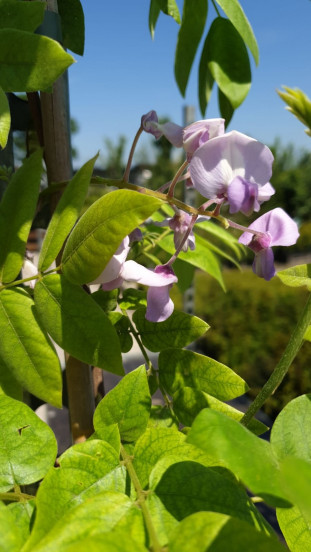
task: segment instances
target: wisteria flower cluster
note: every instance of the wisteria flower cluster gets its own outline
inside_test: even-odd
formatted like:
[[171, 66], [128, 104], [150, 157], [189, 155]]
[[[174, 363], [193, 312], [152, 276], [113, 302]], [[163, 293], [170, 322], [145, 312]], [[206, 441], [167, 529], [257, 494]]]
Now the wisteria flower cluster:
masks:
[[[153, 322], [160, 322], [165, 320], [173, 313], [174, 306], [169, 294], [172, 284], [178, 282], [172, 266], [180, 252], [195, 249], [194, 224], [210, 218], [204, 215], [206, 208], [215, 205], [212, 216], [219, 216], [222, 205], [228, 205], [231, 215], [240, 212], [247, 216], [259, 211], [263, 202], [268, 201], [275, 191], [269, 182], [272, 174], [273, 155], [269, 148], [260, 142], [237, 131], [225, 132], [225, 121], [221, 118], [198, 121], [184, 128], [172, 122], [160, 124], [155, 111], [151, 111], [141, 117], [141, 124], [134, 141], [123, 180], [128, 176], [133, 153], [139, 135], [144, 131], [151, 134], [157, 139], [163, 136], [173, 145], [184, 150], [186, 159], [171, 182], [161, 187], [161, 191], [168, 189], [167, 196], [172, 199], [176, 183], [185, 180], [187, 186], [191, 186], [208, 200], [199, 209], [203, 216], [192, 215], [173, 206], [175, 215], [153, 224], [160, 226], [167, 226], [173, 230], [174, 234], [175, 253], [165, 265], [158, 265], [153, 271], [132, 260], [127, 260], [132, 242], [142, 240], [141, 230], [136, 229], [130, 236], [126, 236], [104, 270], [92, 284], [100, 284], [105, 291], [119, 288], [125, 282], [132, 282], [148, 286], [146, 319]], [[261, 216], [247, 228], [227, 219], [227, 225], [242, 231], [239, 241], [250, 248], [255, 254], [252, 270], [259, 276], [269, 281], [275, 274], [273, 246], [289, 246], [294, 244], [299, 236], [297, 224], [280, 208], [276, 208]], [[25, 261], [23, 270], [26, 275], [33, 275], [36, 270], [29, 261]]]

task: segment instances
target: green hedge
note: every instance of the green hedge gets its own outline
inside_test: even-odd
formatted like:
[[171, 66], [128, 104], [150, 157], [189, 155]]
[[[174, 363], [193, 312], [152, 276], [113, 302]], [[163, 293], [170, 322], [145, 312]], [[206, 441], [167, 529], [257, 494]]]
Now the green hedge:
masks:
[[[308, 292], [302, 288], [295, 289], [287, 287], [276, 277], [269, 282], [258, 278], [248, 268], [240, 272], [234, 269], [223, 272], [227, 290], [225, 294], [213, 279], [204, 273], [197, 272], [195, 279], [195, 313], [208, 322], [211, 327], [204, 338], [199, 341], [198, 346], [203, 353], [231, 367], [246, 380], [251, 388], [249, 394], [253, 397], [266, 381], [282, 354], [306, 300]], [[311, 343], [305, 342], [279, 389], [267, 403], [264, 409], [267, 414], [274, 418], [283, 406], [296, 396], [311, 391]]]

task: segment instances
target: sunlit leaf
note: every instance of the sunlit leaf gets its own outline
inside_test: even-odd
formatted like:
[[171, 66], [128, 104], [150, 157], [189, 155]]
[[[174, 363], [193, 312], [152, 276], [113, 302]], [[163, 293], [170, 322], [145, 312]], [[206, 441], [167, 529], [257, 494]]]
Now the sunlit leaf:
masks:
[[0, 144], [1, 148], [5, 148], [7, 142], [11, 124], [11, 120], [10, 111], [8, 100], [4, 92], [0, 87]]

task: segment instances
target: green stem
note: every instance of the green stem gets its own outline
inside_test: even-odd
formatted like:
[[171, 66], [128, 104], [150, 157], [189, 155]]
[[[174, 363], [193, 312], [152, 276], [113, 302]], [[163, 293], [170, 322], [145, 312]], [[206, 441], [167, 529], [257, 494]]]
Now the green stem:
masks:
[[146, 503], [146, 493], [141, 486], [140, 482], [133, 465], [131, 456], [127, 454], [127, 452], [121, 444], [121, 455], [137, 494], [137, 502], [140, 506], [147, 530], [149, 536], [151, 548], [153, 552], [163, 552], [162, 546], [159, 542], [153, 523], [152, 518]]
[[192, 215], [200, 215], [209, 216], [218, 220], [223, 224], [225, 228], [228, 228], [228, 224], [226, 218], [220, 215], [215, 215], [213, 211], [205, 211], [201, 208], [197, 209], [188, 205], [174, 197], [169, 197], [165, 194], [155, 191], [136, 185], [130, 183], [120, 179], [116, 180], [96, 176], [91, 178], [91, 184], [97, 184], [111, 186], [116, 187], [120, 189], [127, 189], [139, 192], [140, 193], [157, 198], [188, 213]]
[[20, 491], [17, 492], [13, 491], [15, 492], [0, 493], [0, 500], [2, 501], [15, 502], [24, 502], [32, 499], [36, 497], [35, 496], [20, 492]]
[[180, 167], [172, 180], [168, 191], [167, 196], [168, 199], [173, 197], [175, 187], [180, 177], [188, 165], [188, 161], [184, 161], [182, 165]]
[[265, 402], [274, 392], [281, 383], [292, 363], [302, 344], [305, 333], [308, 327], [311, 323], [311, 295], [310, 295], [302, 312], [299, 320], [291, 336], [287, 346], [281, 358], [270, 377], [253, 402], [241, 420], [242, 425], [248, 426], [252, 418]]
[[144, 347], [142, 343], [139, 335], [129, 316], [128, 315], [127, 311], [122, 309], [122, 313], [126, 315], [128, 318], [129, 324], [131, 331], [131, 332], [135, 339], [140, 349], [148, 367], [148, 369], [153, 369], [153, 368], [152, 364]]
[[212, 0], [212, 3], [216, 12], [219, 18], [220, 17], [221, 17], [220, 13], [216, 4], [214, 0]]
[[27, 282], [41, 278], [43, 277], [41, 276], [47, 275], [56, 271], [59, 271], [61, 268], [61, 266], [58, 266], [44, 273], [43, 274], [39, 273], [37, 275], [22, 279], [16, 280], [7, 284], [4, 284], [0, 286], [0, 290], [1, 292], [4, 288], [5, 289], [17, 286], [26, 282]]

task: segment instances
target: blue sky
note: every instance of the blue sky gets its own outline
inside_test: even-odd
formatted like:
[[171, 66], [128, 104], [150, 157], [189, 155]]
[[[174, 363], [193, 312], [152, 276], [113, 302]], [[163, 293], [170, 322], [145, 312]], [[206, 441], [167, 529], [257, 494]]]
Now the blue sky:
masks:
[[[71, 114], [80, 124], [80, 131], [73, 141], [79, 152], [78, 165], [90, 158], [99, 150], [104, 154], [104, 138], [108, 137], [115, 142], [122, 133], [128, 138], [128, 149], [140, 122], [140, 116], [154, 108], [160, 116], [167, 116], [176, 123], [182, 124], [182, 109], [185, 104], [195, 106], [197, 119], [201, 119], [197, 98], [197, 58], [191, 74], [185, 99], [181, 97], [174, 79], [174, 57], [178, 25], [170, 18], [161, 14], [157, 25], [154, 41], [150, 36], [148, 26], [149, 0], [119, 0], [115, 2], [82, 0], [85, 15], [86, 31], [85, 53], [83, 57], [75, 56], [77, 63], [69, 69]], [[311, 0], [239, 0], [253, 28], [259, 45], [260, 62], [257, 68], [251, 60], [253, 81], [250, 92], [241, 107], [237, 109], [228, 130], [238, 130], [271, 145], [278, 136], [283, 144], [292, 143], [298, 148], [311, 149], [311, 139], [305, 134], [303, 125], [285, 110], [284, 104], [275, 92], [283, 85], [300, 88], [311, 97]], [[219, 117], [216, 87], [204, 118]], [[152, 138], [146, 135], [137, 150], [152, 151], [151, 142]], [[216, 15], [210, 0], [209, 7], [208, 26]]]

